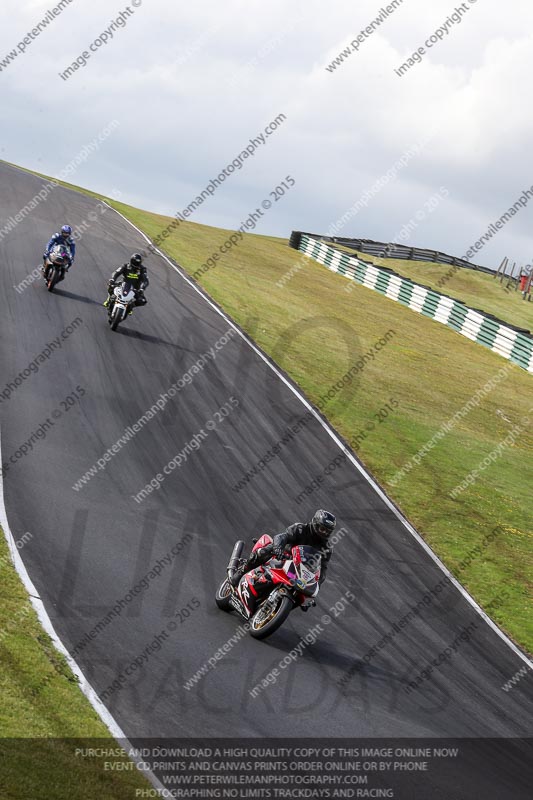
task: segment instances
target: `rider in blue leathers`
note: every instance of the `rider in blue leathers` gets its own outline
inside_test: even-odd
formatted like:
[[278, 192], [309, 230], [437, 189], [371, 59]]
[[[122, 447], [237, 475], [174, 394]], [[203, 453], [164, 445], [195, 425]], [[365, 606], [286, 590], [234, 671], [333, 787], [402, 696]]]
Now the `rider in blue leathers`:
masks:
[[67, 270], [74, 264], [76, 245], [72, 235], [72, 228], [68, 225], [63, 225], [60, 232], [55, 233], [51, 238], [46, 247], [43, 256], [43, 271], [45, 280], [47, 276], [46, 261], [53, 247], [57, 245], [62, 245], [67, 247], [70, 254], [69, 263], [66, 268]]

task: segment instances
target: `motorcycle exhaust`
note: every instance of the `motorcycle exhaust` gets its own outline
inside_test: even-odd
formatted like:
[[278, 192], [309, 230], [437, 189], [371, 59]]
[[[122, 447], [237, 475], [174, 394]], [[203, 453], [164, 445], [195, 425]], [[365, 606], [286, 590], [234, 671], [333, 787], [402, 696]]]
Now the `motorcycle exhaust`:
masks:
[[242, 555], [245, 543], [239, 540], [236, 543], [229, 561], [227, 569], [228, 576], [231, 580], [238, 566], [239, 561]]

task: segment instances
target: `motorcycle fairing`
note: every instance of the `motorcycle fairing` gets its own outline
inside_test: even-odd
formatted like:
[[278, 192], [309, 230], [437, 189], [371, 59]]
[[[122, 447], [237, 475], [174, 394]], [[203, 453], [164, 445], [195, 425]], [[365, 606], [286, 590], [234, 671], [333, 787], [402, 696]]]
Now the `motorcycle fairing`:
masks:
[[253, 547], [252, 552], [255, 552], [260, 549], [265, 547], [273, 542], [272, 537], [268, 534], [263, 534]]

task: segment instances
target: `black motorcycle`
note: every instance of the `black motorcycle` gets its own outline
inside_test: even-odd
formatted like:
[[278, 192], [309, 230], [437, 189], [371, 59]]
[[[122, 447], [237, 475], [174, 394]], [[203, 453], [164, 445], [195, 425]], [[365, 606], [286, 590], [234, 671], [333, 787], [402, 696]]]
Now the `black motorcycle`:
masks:
[[48, 291], [52, 292], [57, 283], [65, 279], [65, 273], [71, 262], [70, 256], [66, 249], [60, 245], [55, 245], [47, 257], [44, 266], [44, 275]]

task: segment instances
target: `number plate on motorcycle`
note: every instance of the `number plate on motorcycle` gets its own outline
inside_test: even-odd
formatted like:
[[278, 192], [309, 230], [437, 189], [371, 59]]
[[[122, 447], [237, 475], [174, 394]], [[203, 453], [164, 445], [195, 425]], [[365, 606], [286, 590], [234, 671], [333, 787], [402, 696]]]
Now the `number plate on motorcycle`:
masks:
[[302, 565], [300, 569], [301, 574], [303, 579], [308, 583], [313, 582], [315, 579], [315, 574]]

